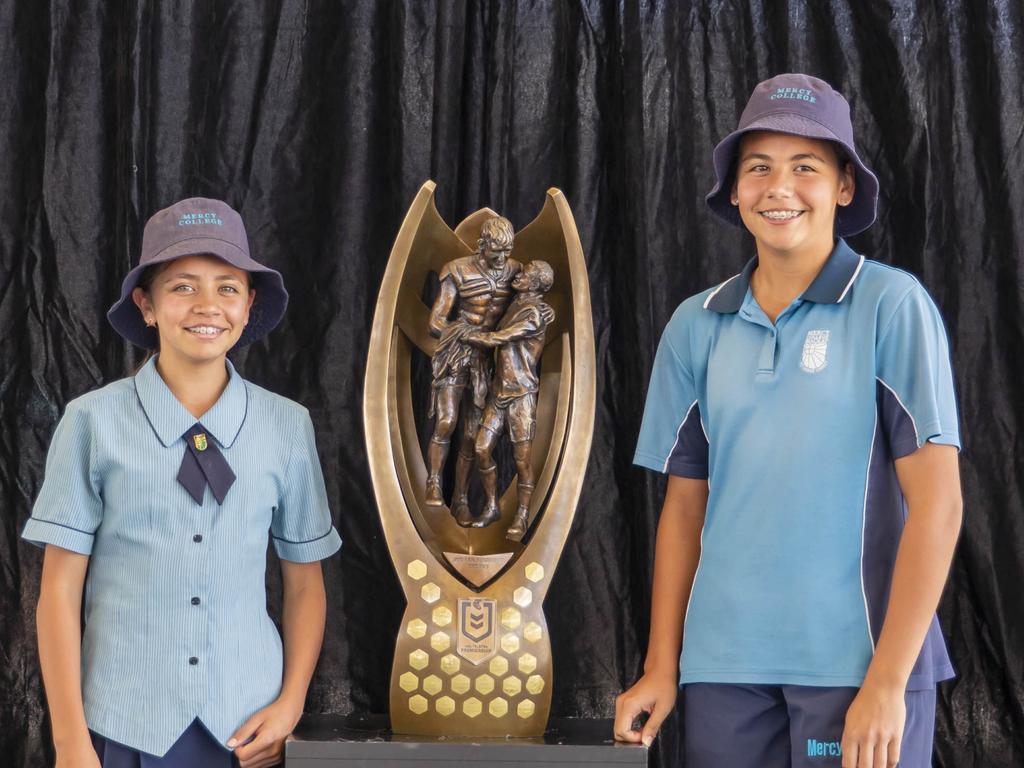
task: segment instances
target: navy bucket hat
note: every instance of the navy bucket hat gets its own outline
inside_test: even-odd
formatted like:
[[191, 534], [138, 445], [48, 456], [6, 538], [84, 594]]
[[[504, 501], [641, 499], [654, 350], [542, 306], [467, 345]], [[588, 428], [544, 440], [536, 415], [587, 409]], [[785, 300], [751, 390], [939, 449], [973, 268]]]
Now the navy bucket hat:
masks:
[[146, 268], [186, 256], [199, 255], [212, 255], [235, 267], [249, 272], [256, 295], [250, 311], [249, 321], [235, 347], [243, 346], [261, 338], [274, 328], [283, 316], [289, 298], [280, 273], [251, 259], [245, 228], [239, 214], [224, 202], [205, 198], [189, 198], [176, 203], [154, 214], [145, 225], [140, 262], [125, 276], [119, 300], [107, 312], [108, 320], [118, 333], [133, 344], [148, 349], [158, 349], [158, 330], [147, 326], [131, 295]]
[[715, 147], [713, 156], [717, 182], [715, 188], [706, 196], [706, 203], [713, 212], [729, 223], [739, 227], [743, 226], [738, 210], [731, 203], [730, 198], [735, 176], [736, 157], [740, 140], [743, 134], [754, 131], [770, 131], [835, 142], [842, 147], [855, 169], [855, 194], [849, 205], [836, 207], [836, 233], [843, 237], [863, 231], [875, 221], [879, 185], [876, 177], [857, 155], [854, 145], [849, 105], [842, 95], [820, 79], [802, 74], [780, 74], [756, 86], [740, 118], [738, 128], [727, 136]]

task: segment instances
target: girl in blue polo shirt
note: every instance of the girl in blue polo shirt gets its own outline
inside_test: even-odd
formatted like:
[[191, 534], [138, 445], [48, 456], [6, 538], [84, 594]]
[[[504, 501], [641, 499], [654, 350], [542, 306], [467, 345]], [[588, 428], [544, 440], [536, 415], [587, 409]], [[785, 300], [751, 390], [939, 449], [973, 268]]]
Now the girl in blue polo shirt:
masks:
[[[58, 767], [151, 768], [264, 767], [281, 762], [284, 740], [298, 721], [322, 641], [326, 604], [320, 561], [338, 551], [340, 539], [332, 524], [308, 411], [297, 404], [243, 380], [225, 356], [231, 348], [264, 337], [281, 319], [288, 299], [279, 273], [252, 260], [240, 216], [222, 201], [197, 198], [182, 201], [154, 215], [145, 226], [141, 262], [124, 280], [121, 297], [107, 315], [114, 328], [129, 342], [158, 352], [135, 375], [70, 401], [51, 442], [43, 485], [23, 535], [46, 549], [37, 618], [41, 665], [48, 700]], [[283, 642], [266, 610], [265, 569], [268, 533], [280, 558], [283, 582]]]
[[[816, 766], [924, 768], [931, 765], [936, 683], [953, 675], [935, 614], [962, 519], [957, 456], [959, 438], [947, 339], [937, 309], [915, 277], [855, 254], [841, 238], [865, 230], [875, 219], [878, 182], [855, 152], [847, 101], [820, 79], [788, 73], [757, 85], [735, 130], [714, 149], [717, 184], [706, 200], [714, 214], [754, 235], [756, 255], [739, 274], [683, 303], [669, 321], [655, 359], [635, 463], [670, 475], [657, 535], [650, 640], [642, 679], [616, 700], [616, 738], [650, 744], [682, 687], [687, 768]], [[632, 727], [643, 712], [647, 724]]]

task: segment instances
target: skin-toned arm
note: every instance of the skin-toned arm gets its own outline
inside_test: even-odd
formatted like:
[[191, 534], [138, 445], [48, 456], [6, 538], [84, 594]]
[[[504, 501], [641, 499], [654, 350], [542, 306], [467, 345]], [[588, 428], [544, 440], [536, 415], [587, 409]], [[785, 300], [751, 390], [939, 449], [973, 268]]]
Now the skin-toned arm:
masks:
[[950, 446], [927, 443], [913, 453], [896, 460], [895, 467], [899, 483], [907, 502], [908, 517], [900, 540], [886, 615], [875, 653], [860, 691], [847, 712], [842, 742], [843, 768], [894, 768], [898, 762], [905, 720], [905, 689], [943, 590], [962, 522], [962, 502], [956, 449]]
[[[616, 699], [615, 739], [628, 742], [641, 742], [649, 746], [675, 702], [678, 689], [678, 671], [685, 613], [701, 552], [700, 537], [704, 522], [708, 495], [708, 481], [670, 476], [656, 536], [650, 639], [642, 678]], [[632, 728], [633, 720], [643, 712], [649, 713], [649, 717], [641, 732]]]
[[458, 292], [454, 282], [450, 277], [446, 276], [440, 281], [440, 290], [433, 304], [429, 317], [429, 332], [436, 337], [440, 337], [448, 323], [448, 318], [458, 296]]
[[86, 725], [81, 689], [81, 613], [83, 590], [89, 557], [48, 544], [45, 551], [40, 593], [36, 616], [40, 661], [50, 714], [57, 768], [99, 768], [99, 762]]
[[241, 744], [234, 750], [242, 768], [260, 768], [276, 765], [283, 760], [285, 739], [292, 731], [302, 715], [307, 691], [322, 645], [326, 613], [326, 598], [320, 562], [298, 563], [282, 560], [283, 594], [283, 609], [284, 673], [281, 693], [273, 703], [255, 713], [239, 728], [228, 742], [228, 747]]

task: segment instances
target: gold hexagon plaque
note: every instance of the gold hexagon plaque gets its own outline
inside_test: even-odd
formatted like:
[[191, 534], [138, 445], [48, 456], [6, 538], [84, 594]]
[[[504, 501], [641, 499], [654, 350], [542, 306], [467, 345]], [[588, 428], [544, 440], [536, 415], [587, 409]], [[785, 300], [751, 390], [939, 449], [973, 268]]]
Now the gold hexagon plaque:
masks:
[[514, 697], [518, 695], [522, 689], [522, 685], [520, 679], [514, 676], [509, 676], [503, 681], [502, 690], [510, 697]]
[[458, 674], [451, 679], [451, 687], [452, 691], [458, 694], [463, 694], [467, 693], [470, 687], [470, 680], [466, 675]]
[[441, 691], [442, 687], [442, 682], [440, 678], [433, 674], [424, 679], [423, 684], [423, 690], [431, 696], [435, 695]]
[[[431, 359], [437, 349], [437, 301], [428, 295], [443, 294], [450, 265], [485, 258], [477, 249], [484, 223], [497, 215], [486, 207], [472, 214], [452, 230], [438, 214], [434, 201], [435, 183], [427, 181], [413, 200], [393, 247], [380, 290], [370, 340], [364, 392], [364, 424], [370, 467], [383, 530], [407, 603], [395, 649], [390, 694], [391, 730], [410, 735], [539, 736], [544, 732], [550, 711], [552, 660], [543, 603], [572, 522], [583, 483], [594, 425], [596, 363], [588, 279], [576, 226], [564, 194], [552, 187], [538, 216], [515, 235], [508, 263], [529, 277], [502, 290], [523, 292], [522, 284], [535, 285], [542, 261], [550, 265], [553, 282], [543, 298], [554, 318], [545, 320], [536, 384], [536, 410], [531, 452], [519, 467], [532, 473], [532, 491], [524, 497], [516, 476], [496, 497], [493, 484], [485, 487], [495, 500], [487, 527], [474, 527], [452, 512], [436, 487], [427, 488], [428, 469], [422, 446], [430, 442], [431, 421], [425, 401], [435, 393], [413, 393], [413, 380], [430, 379]], [[415, 677], [429, 696], [439, 693], [438, 680], [451, 690], [431, 706], [412, 684]], [[451, 645], [436, 631], [425, 645], [426, 627], [450, 627]], [[531, 676], [527, 692], [517, 677], [496, 681], [511, 669]], [[479, 275], [495, 289], [496, 272], [487, 273], [481, 260]], [[458, 440], [452, 439], [453, 463]]]
[[442, 652], [448, 650], [450, 643], [450, 639], [447, 633], [443, 632], [437, 632], [431, 636], [431, 646], [435, 651]]

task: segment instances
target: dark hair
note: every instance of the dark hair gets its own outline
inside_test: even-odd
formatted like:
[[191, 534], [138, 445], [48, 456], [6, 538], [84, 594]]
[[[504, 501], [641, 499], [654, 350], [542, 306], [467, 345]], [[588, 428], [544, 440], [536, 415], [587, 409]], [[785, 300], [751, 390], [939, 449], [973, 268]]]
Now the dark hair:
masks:
[[148, 266], [141, 272], [138, 280], [136, 286], [148, 294], [151, 290], [152, 284], [158, 274], [169, 262], [162, 262]]
[[847, 165], [852, 165], [852, 160], [847, 150], [839, 143], [835, 141], [830, 141], [835, 153], [838, 166], [841, 171], [846, 169]]

